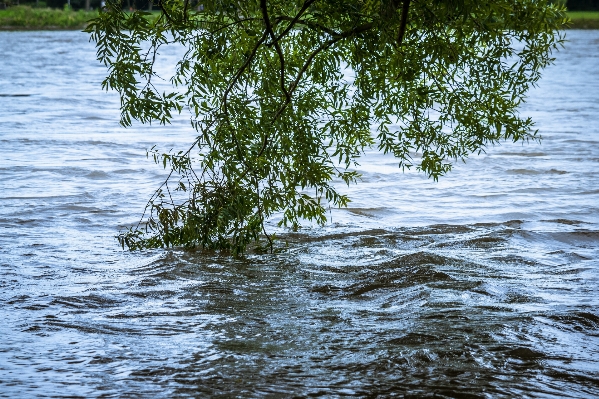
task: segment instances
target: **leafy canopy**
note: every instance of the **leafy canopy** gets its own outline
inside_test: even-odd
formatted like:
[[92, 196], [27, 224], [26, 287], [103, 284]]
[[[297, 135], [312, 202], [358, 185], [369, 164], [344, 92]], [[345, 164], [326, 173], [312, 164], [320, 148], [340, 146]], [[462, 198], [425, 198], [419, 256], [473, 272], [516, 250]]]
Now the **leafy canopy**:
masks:
[[[254, 1], [202, 0], [203, 10], [186, 0], [160, 0], [161, 15], [152, 19], [145, 12], [124, 13], [119, 2], [111, 0], [105, 11], [86, 28], [97, 45], [97, 58], [109, 68], [102, 87], [120, 92], [122, 125], [129, 126], [132, 121], [170, 123], [173, 114], [189, 110], [196, 137], [190, 147], [178, 152], [161, 153], [153, 147], [148, 153], [172, 172], [150, 200], [141, 224], [118, 236], [122, 245], [131, 249], [176, 246], [228, 249], [238, 254], [264, 233], [272, 248], [271, 236], [264, 230], [264, 220], [275, 213], [282, 214], [281, 224], [297, 228], [302, 219], [326, 223], [326, 206], [346, 206], [350, 198], [337, 192], [332, 181], [357, 182], [361, 176], [354, 169], [364, 148], [373, 146], [396, 157], [400, 168], [414, 167], [436, 180], [451, 169], [451, 164], [502, 140], [522, 141], [537, 137], [531, 120], [519, 116], [518, 109], [528, 89], [538, 81], [542, 69], [552, 61], [551, 54], [564, 40], [559, 30], [567, 21], [563, 7], [538, 0], [258, 0]], [[186, 48], [170, 80], [172, 92], [161, 92], [154, 84], [159, 77], [154, 68], [160, 47], [175, 43]]]

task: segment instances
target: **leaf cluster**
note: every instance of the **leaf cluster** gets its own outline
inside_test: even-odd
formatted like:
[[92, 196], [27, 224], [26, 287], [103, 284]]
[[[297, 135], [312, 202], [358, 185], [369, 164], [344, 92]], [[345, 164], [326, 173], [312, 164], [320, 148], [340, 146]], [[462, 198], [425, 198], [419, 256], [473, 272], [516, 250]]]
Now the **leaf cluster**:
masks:
[[[182, 246], [228, 249], [238, 254], [262, 235], [271, 243], [263, 222], [274, 214], [281, 214], [281, 225], [298, 228], [302, 219], [325, 223], [327, 206], [345, 207], [350, 199], [336, 190], [334, 180], [352, 184], [361, 178], [355, 169], [365, 148], [373, 146], [396, 157], [399, 168], [416, 168], [435, 180], [451, 170], [452, 164], [503, 140], [519, 141], [539, 138], [530, 119], [519, 116], [518, 108], [563, 40], [559, 30], [567, 20], [563, 6], [535, 0], [364, 0], [351, 2], [336, 0], [263, 0], [244, 2], [225, 0], [204, 1], [204, 11], [193, 10], [188, 0], [161, 0], [161, 17], [149, 21], [142, 13], [125, 14], [114, 0], [103, 13], [86, 28], [97, 45], [97, 58], [109, 68], [102, 87], [118, 91], [121, 96], [121, 123], [127, 127], [132, 121], [169, 123], [177, 112], [188, 111], [197, 137], [189, 148], [176, 154], [152, 152], [155, 161], [172, 170], [170, 176], [148, 204], [147, 220], [120, 236], [121, 245], [131, 248]], [[154, 84], [159, 77], [154, 70], [160, 47], [176, 43], [185, 49], [170, 80], [172, 92], [161, 92]], [[187, 196], [175, 201], [168, 184]]]

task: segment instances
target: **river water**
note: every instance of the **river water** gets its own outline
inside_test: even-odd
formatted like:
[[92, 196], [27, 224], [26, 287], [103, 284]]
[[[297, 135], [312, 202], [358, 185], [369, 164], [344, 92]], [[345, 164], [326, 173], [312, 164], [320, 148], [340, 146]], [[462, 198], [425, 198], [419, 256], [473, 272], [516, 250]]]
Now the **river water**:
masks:
[[184, 117], [168, 127], [140, 126], [124, 129], [118, 126], [118, 97], [99, 88], [106, 70], [95, 61], [95, 49], [83, 32], [0, 32], [0, 397], [426, 397], [597, 397], [599, 388], [599, 31], [569, 31], [567, 44], [521, 111], [537, 120], [543, 143], [503, 144], [469, 160], [436, 183], [415, 172], [398, 172], [393, 159], [370, 152], [362, 160], [363, 183], [348, 189], [353, 201], [349, 210], [333, 210], [326, 228], [308, 227], [295, 234], [283, 232], [288, 248], [280, 253], [235, 259], [222, 254], [161, 250], [132, 253], [120, 250], [114, 237], [122, 227], [136, 222], [147, 200], [165, 173], [145, 157], [145, 150], [156, 143], [160, 149], [184, 148], [194, 137]]

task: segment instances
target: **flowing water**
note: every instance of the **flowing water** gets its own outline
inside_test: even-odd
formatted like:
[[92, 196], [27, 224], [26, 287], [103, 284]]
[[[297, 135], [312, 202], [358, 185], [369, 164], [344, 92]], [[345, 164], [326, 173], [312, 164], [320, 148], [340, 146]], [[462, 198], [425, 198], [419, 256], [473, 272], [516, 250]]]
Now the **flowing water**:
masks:
[[[122, 227], [135, 223], [146, 201], [164, 176], [164, 171], [145, 158], [145, 150], [156, 143], [161, 149], [184, 148], [194, 137], [184, 117], [168, 127], [138, 126], [126, 130], [118, 126], [118, 97], [99, 88], [106, 70], [95, 61], [94, 47], [81, 32], [0, 32], [0, 397], [442, 397], [599, 397], [599, 31], [569, 31], [567, 44], [521, 111], [537, 120], [543, 143], [501, 144], [457, 167], [437, 184], [416, 173], [398, 171], [393, 159], [369, 151], [362, 161], [363, 183], [347, 189], [354, 201], [348, 210], [332, 210], [326, 228], [309, 227], [284, 237], [289, 247], [281, 253], [235, 259], [222, 254], [163, 250], [133, 253], [121, 251], [114, 237]], [[163, 56], [172, 57], [177, 50], [168, 50]]]

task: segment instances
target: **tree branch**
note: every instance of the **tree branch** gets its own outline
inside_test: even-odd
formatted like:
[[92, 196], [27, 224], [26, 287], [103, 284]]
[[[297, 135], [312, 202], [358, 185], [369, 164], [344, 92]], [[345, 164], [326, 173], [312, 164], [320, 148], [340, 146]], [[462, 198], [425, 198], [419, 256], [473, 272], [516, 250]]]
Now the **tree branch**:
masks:
[[222, 98], [223, 104], [223, 110], [226, 114], [227, 106], [227, 99], [228, 95], [235, 85], [242, 74], [251, 62], [256, 55], [259, 47], [265, 41], [267, 36], [267, 32], [264, 33], [260, 40], [256, 44], [244, 64], [240, 67], [231, 81], [229, 85], [223, 94]]
[[267, 9], [266, 0], [260, 0], [260, 6], [266, 27], [266, 31], [270, 36], [273, 42], [280, 61], [281, 68], [280, 69], [280, 81], [281, 89], [284, 94], [287, 102], [291, 100], [290, 96], [285, 87], [285, 63], [284, 56], [278, 41], [275, 39], [275, 35], [269, 18]]
[[[299, 72], [294, 82], [290, 86], [288, 91], [291, 95], [295, 91], [303, 75], [307, 70], [316, 56], [321, 52], [326, 50], [339, 41], [346, 38], [366, 31], [373, 28], [374, 24], [372, 23], [367, 23], [350, 30], [343, 32], [336, 37], [324, 43], [311, 53]], [[275, 115], [272, 121], [273, 123], [280, 116], [284, 109], [289, 104], [286, 101]]]
[[[323, 25], [302, 19], [295, 20], [289, 17], [285, 16], [280, 16], [276, 18], [276, 20], [285, 21], [295, 21], [292, 23], [297, 24], [304, 25], [316, 31], [322, 31], [334, 37], [338, 36], [339, 33]], [[271, 43], [266, 44], [271, 46]]]
[[402, 43], [405, 33], [407, 22], [408, 13], [411, 0], [403, 0], [401, 19], [399, 32], [398, 33], [397, 42], [399, 48], [402, 44]]
[[161, 8], [162, 13], [166, 18], [170, 24], [174, 26], [175, 25], [174, 22], [169, 14], [166, 10], [161, 1], [159, 4]]
[[288, 33], [293, 27], [304, 13], [316, 0], [306, 0], [298, 13], [291, 21], [287, 28], [275, 39], [273, 39], [273, 42], [268, 44], [268, 46], [270, 46], [276, 43]]
[[[291, 96], [299, 84], [300, 81], [304, 74], [307, 70], [316, 56], [321, 52], [326, 50], [336, 43], [343, 39], [361, 33], [370, 29], [375, 25], [372, 23], [367, 23], [350, 30], [341, 33], [335, 38], [324, 43], [312, 52], [300, 70], [294, 82], [290, 84], [288, 91]], [[290, 99], [285, 101], [276, 113], [271, 121], [271, 123], [275, 122], [281, 115], [289, 104], [290, 103]], [[268, 143], [268, 136], [265, 136], [264, 142], [262, 147], [256, 158], [260, 157], [265, 150]]]

